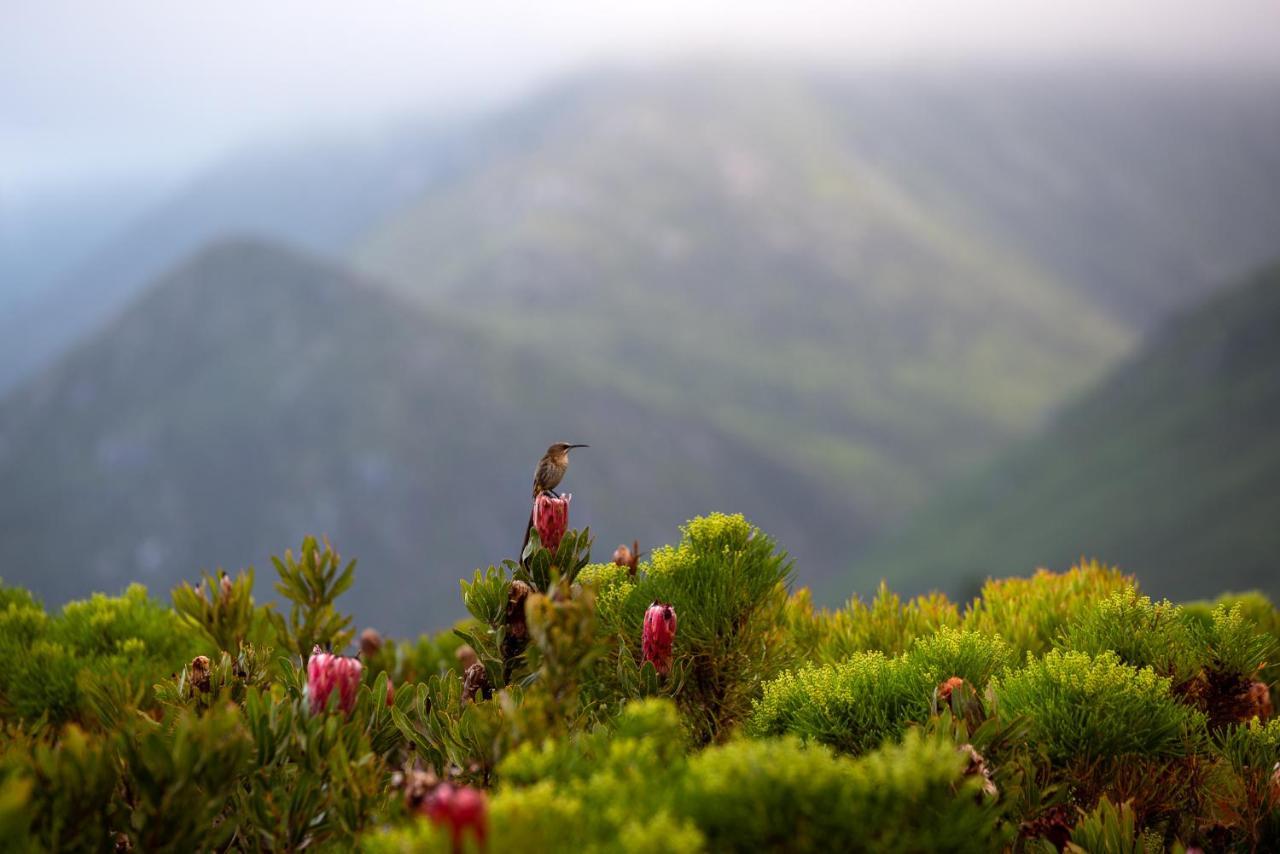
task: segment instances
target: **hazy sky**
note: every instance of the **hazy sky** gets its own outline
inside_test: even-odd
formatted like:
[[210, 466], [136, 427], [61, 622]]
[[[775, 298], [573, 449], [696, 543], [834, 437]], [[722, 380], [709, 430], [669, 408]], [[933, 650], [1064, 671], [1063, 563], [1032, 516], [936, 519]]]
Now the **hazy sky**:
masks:
[[1280, 0], [1114, 0], [1110, 2], [1064, 2], [1060, 0], [980, 0], [921, 3], [904, 0], [866, 0], [848, 3], [651, 1], [627, 5], [591, 0], [446, 3], [400, 0], [0, 0], [0, 195], [22, 195], [132, 171], [180, 172], [250, 139], [307, 126], [359, 127], [384, 116], [508, 97], [555, 74], [590, 62], [715, 51], [867, 62], [982, 58], [1082, 56], [1184, 65], [1248, 65], [1280, 69]]

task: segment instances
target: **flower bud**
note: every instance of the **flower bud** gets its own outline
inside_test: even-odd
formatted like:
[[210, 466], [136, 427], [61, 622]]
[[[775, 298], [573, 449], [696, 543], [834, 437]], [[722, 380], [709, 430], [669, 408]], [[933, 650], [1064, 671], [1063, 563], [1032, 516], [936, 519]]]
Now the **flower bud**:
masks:
[[377, 654], [380, 650], [383, 644], [383, 640], [379, 632], [372, 628], [367, 628], [359, 635], [359, 642], [360, 652], [363, 657], [368, 658]]
[[455, 656], [463, 673], [472, 665], [478, 662], [478, 657], [474, 649], [469, 644], [463, 644], [456, 649]]
[[954, 691], [965, 684], [964, 680], [957, 676], [952, 676], [938, 685], [937, 692], [938, 700], [940, 705], [949, 704]]
[[220, 599], [224, 601], [230, 598], [233, 592], [233, 585], [232, 581], [227, 573], [220, 571], [219, 579]]
[[642, 649], [644, 660], [652, 663], [659, 674], [666, 675], [670, 672], [672, 660], [672, 648], [677, 626], [676, 612], [672, 606], [655, 600], [646, 613], [643, 626]]
[[553, 553], [557, 550], [568, 525], [569, 506], [572, 494], [566, 494], [558, 498], [546, 492], [542, 492], [536, 497], [533, 515], [534, 526], [538, 533], [542, 546]]
[[394, 705], [394, 697], [395, 693], [394, 684], [389, 676], [387, 679], [387, 692], [385, 704], [389, 707]]
[[478, 694], [481, 699], [488, 700], [492, 695], [492, 689], [485, 666], [478, 661], [468, 667], [464, 676], [462, 692], [462, 700], [464, 704], [468, 702], [475, 702]]
[[339, 692], [339, 707], [345, 715], [354, 707], [363, 665], [356, 659], [325, 653], [317, 644], [307, 665], [307, 694], [312, 715], [323, 711], [331, 693], [336, 687]]
[[210, 659], [202, 654], [194, 658], [190, 664], [190, 684], [202, 693], [206, 693], [210, 690], [211, 682], [211, 666]]
[[469, 787], [456, 788], [448, 783], [441, 783], [423, 803], [422, 810], [435, 825], [449, 829], [455, 851], [461, 850], [467, 832], [474, 834], [477, 842], [483, 847], [487, 834], [487, 804], [485, 795], [482, 791]]
[[1265, 722], [1272, 716], [1273, 710], [1269, 688], [1266, 683], [1259, 681], [1252, 681], [1247, 690], [1247, 715], [1249, 719], [1256, 717]]

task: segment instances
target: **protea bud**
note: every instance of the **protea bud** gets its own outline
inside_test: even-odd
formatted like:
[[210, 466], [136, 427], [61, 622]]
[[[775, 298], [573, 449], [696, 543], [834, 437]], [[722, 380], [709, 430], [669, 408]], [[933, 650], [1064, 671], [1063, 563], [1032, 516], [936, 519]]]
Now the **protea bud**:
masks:
[[939, 704], [949, 704], [954, 691], [965, 684], [964, 680], [957, 676], [952, 676], [938, 685], [937, 693]]
[[474, 649], [469, 644], [463, 644], [456, 649], [455, 656], [463, 673], [472, 665], [478, 662], [478, 657]]
[[219, 579], [220, 599], [224, 601], [230, 598], [233, 592], [233, 584], [231, 579], [227, 573], [223, 571], [219, 571]]
[[666, 675], [670, 672], [672, 660], [672, 648], [677, 626], [676, 612], [672, 606], [655, 600], [646, 613], [643, 626], [642, 647], [644, 660], [652, 663], [659, 674]]
[[1269, 687], [1266, 683], [1259, 681], [1252, 681], [1247, 691], [1249, 718], [1256, 717], [1263, 721], [1267, 721], [1272, 715], [1273, 711]]
[[363, 665], [356, 659], [335, 655], [322, 651], [318, 644], [314, 649], [307, 666], [307, 692], [311, 713], [315, 714], [324, 710], [330, 695], [336, 687], [339, 692], [339, 707], [345, 715], [354, 707]]
[[483, 664], [478, 661], [468, 667], [464, 675], [462, 694], [462, 703], [475, 702], [479, 698], [485, 700], [492, 698], [492, 689], [486, 668]]
[[468, 832], [473, 833], [479, 845], [484, 846], [487, 834], [487, 802], [483, 792], [470, 787], [456, 788], [448, 783], [441, 783], [427, 799], [421, 809], [435, 825], [449, 829], [454, 851], [462, 851], [465, 837]]
[[394, 697], [395, 693], [394, 684], [389, 676], [387, 679], [387, 692], [385, 704], [389, 707], [394, 706]]
[[533, 519], [534, 526], [538, 533], [542, 546], [553, 553], [557, 550], [568, 525], [569, 506], [572, 495], [566, 494], [557, 498], [546, 492], [541, 492], [535, 500]]
[[383, 644], [383, 640], [380, 634], [376, 629], [371, 628], [367, 628], [361, 632], [359, 639], [360, 654], [366, 658], [374, 656], [379, 652]]
[[190, 664], [190, 684], [203, 693], [207, 693], [210, 689], [211, 683], [211, 666], [210, 659], [202, 654], [194, 658]]

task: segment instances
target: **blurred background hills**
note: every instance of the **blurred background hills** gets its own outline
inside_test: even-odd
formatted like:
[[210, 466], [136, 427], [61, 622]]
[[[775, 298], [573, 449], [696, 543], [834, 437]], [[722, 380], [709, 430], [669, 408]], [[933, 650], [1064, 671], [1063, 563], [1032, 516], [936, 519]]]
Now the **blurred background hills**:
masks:
[[574, 524], [593, 527], [598, 560], [634, 537], [646, 548], [673, 540], [683, 519], [711, 510], [744, 511], [797, 557], [799, 578], [833, 602], [888, 578], [897, 589], [965, 594], [984, 578], [1096, 555], [1138, 573], [1148, 591], [1186, 598], [1231, 586], [1277, 587], [1280, 365], [1277, 269], [1255, 274], [1280, 254], [1280, 76], [1222, 71], [1187, 75], [1064, 64], [842, 70], [816, 65], [713, 60], [593, 68], [488, 110], [249, 147], [164, 193], [143, 187], [121, 197], [130, 225], [87, 211], [58, 264], [41, 263], [49, 244], [30, 240], [7, 254], [5, 271], [26, 271], [0, 308], [0, 575], [56, 602], [141, 579], [157, 593], [205, 568], [253, 565], [318, 532], [362, 565], [351, 603], [360, 620], [404, 633], [457, 617], [455, 578], [516, 553], [533, 465], [551, 440], [588, 442], [568, 476]]

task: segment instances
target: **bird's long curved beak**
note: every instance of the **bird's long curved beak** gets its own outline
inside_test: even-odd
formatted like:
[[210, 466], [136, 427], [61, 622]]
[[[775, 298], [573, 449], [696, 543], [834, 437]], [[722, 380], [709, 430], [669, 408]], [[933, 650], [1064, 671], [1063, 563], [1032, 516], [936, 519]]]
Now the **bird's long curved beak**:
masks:
[[585, 448], [590, 446], [586, 444], [571, 444], [567, 446], [569, 449], [576, 448]]

